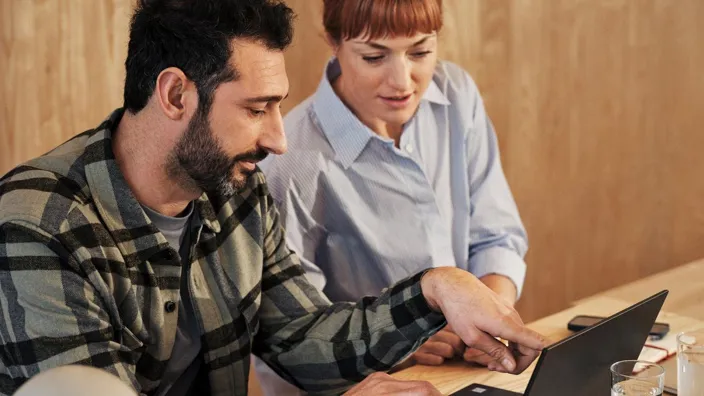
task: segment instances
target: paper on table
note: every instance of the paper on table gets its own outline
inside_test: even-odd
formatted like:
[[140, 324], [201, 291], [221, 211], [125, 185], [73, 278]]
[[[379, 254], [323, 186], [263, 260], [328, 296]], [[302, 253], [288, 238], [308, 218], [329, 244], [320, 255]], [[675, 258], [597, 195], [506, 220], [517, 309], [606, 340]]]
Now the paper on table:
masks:
[[659, 340], [647, 340], [644, 347], [642, 350], [638, 360], [642, 360], [655, 363], [659, 362], [677, 353], [677, 335], [682, 332], [694, 330], [701, 328], [702, 324], [700, 322], [689, 326], [677, 328], [677, 331], [670, 331], [666, 336]]

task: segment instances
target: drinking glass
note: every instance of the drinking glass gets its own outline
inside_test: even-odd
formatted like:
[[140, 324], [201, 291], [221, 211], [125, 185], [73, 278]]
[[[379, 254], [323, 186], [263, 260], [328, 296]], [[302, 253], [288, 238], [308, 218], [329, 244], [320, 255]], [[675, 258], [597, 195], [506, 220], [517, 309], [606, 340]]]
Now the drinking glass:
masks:
[[677, 375], [678, 393], [679, 396], [704, 396], [704, 329], [701, 330], [681, 333], [677, 336], [677, 353], [678, 371]]
[[611, 367], [612, 381], [611, 396], [656, 396], [663, 394], [665, 369], [656, 364], [650, 362], [633, 360], [627, 360], [614, 363]]

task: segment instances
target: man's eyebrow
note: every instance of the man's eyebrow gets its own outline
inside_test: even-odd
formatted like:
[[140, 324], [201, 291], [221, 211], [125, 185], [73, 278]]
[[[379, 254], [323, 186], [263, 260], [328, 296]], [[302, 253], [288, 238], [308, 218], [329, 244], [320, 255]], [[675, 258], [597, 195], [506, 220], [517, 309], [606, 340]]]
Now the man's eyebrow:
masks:
[[249, 98], [246, 99], [246, 102], [251, 103], [259, 103], [280, 102], [287, 98], [290, 95], [286, 94], [285, 96], [275, 95], [261, 96]]

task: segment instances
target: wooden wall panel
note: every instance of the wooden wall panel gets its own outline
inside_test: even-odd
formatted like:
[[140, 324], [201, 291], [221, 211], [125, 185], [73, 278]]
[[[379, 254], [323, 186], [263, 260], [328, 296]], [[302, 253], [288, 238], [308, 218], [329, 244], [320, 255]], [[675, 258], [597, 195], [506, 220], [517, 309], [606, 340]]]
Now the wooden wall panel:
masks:
[[[704, 255], [704, 211], [700, 202], [704, 196], [704, 157], [700, 153], [704, 147], [704, 45], [704, 2], [697, 0], [445, 0], [445, 28], [441, 34], [441, 56], [466, 68], [477, 81], [499, 136], [504, 167], [530, 235], [529, 274], [519, 311], [529, 320], [565, 307], [570, 301]], [[130, 0], [0, 0], [0, 174], [21, 161], [42, 153], [76, 133], [97, 124], [113, 108], [120, 105]], [[288, 0], [298, 14], [295, 42], [286, 55], [292, 90], [284, 108], [290, 108], [315, 90], [329, 52], [323, 39], [319, 0]]]
[[[464, 66], [477, 81], [499, 136], [504, 167], [530, 235], [529, 273], [519, 310], [529, 320], [563, 308], [572, 300], [704, 256], [704, 211], [700, 204], [704, 191], [704, 157], [700, 154], [704, 145], [704, 51], [703, 38], [704, 2], [697, 0], [670, 1], [664, 0], [445, 0], [445, 27], [441, 34], [441, 57]], [[314, 91], [321, 74], [321, 66], [329, 53], [322, 38], [319, 3], [308, 0], [289, 0], [299, 14], [296, 44], [288, 54], [292, 90], [289, 104], [294, 104]]]
[[98, 125], [103, 118], [122, 103], [122, 88], [131, 2], [126, 0], [0, 0], [0, 153], [0, 173], [4, 173], [18, 163], [47, 151], [81, 131]]

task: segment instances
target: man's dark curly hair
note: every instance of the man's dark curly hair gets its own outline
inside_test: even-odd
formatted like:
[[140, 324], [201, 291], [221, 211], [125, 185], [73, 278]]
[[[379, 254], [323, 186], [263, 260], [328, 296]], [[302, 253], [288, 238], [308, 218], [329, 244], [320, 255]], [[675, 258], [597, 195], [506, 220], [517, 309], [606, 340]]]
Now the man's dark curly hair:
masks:
[[137, 113], [145, 107], [155, 88], [157, 76], [168, 67], [178, 67], [197, 86], [200, 111], [209, 109], [215, 89], [222, 83], [237, 80], [239, 74], [228, 64], [232, 52], [231, 39], [249, 39], [261, 42], [271, 49], [283, 50], [290, 44], [293, 31], [292, 27], [293, 11], [279, 0], [140, 0], [131, 20], [124, 91], [124, 108], [133, 113]]

